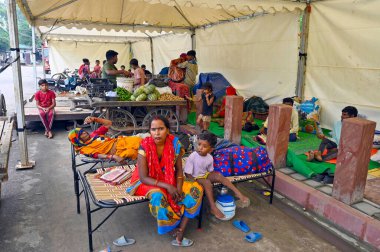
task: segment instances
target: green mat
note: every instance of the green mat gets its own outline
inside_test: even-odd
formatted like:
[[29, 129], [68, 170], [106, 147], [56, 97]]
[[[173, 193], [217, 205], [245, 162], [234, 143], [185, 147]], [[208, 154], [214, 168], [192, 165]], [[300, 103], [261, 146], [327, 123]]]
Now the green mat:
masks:
[[[336, 165], [324, 162], [307, 162], [304, 153], [310, 150], [318, 149], [321, 140], [316, 137], [316, 135], [302, 132], [299, 132], [299, 139], [295, 142], [289, 142], [287, 158], [287, 166], [290, 167], [297, 172], [309, 178], [315, 175], [320, 173], [327, 172], [331, 174], [335, 173]], [[248, 147], [256, 147], [261, 145], [253, 140], [253, 136], [255, 136], [258, 134], [258, 130], [250, 132], [242, 131], [242, 135], [241, 144]], [[211, 122], [210, 125], [209, 130], [213, 133], [219, 137], [224, 138], [224, 128], [219, 126], [217, 123]], [[188, 117], [188, 123], [194, 125], [196, 124], [196, 118], [195, 112], [191, 112]], [[380, 168], [380, 163], [371, 160], [368, 169]], [[255, 120], [260, 128], [264, 122], [260, 120]], [[330, 131], [324, 130], [325, 135]]]

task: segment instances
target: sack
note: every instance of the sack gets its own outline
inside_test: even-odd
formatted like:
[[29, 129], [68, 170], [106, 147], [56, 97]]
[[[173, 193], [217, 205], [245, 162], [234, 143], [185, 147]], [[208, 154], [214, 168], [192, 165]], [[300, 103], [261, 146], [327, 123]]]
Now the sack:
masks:
[[264, 147], [251, 148], [240, 146], [236, 147], [232, 147], [218, 150], [214, 151], [214, 170], [219, 172], [225, 176], [235, 176], [249, 174], [253, 174], [258, 173], [265, 172], [272, 168], [272, 164]]
[[269, 109], [269, 105], [260, 97], [254, 96], [244, 102], [243, 109], [244, 112], [252, 111], [254, 113], [258, 113], [263, 114], [268, 113]]
[[232, 147], [218, 150], [214, 151], [214, 170], [219, 172], [225, 176], [231, 176], [249, 174], [253, 173], [256, 169], [256, 156], [251, 148], [240, 146], [235, 146], [237, 147]]
[[254, 154], [255, 152], [256, 160], [256, 165], [257, 167], [256, 172], [260, 173], [262, 172], [266, 172], [271, 169], [272, 169], [273, 166], [271, 161], [269, 158], [266, 148], [260, 146], [258, 147], [253, 149]]

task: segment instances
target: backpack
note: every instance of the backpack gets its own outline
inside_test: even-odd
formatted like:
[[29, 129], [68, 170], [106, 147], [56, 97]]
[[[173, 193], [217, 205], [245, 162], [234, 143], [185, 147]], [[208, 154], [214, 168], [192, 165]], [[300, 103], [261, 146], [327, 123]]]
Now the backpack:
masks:
[[266, 149], [260, 146], [256, 148], [250, 148], [242, 146], [235, 146], [237, 147], [232, 147], [218, 150], [214, 151], [214, 170], [220, 172], [224, 176], [236, 176], [248, 174], [252, 174], [259, 173], [267, 171], [272, 167], [272, 163], [269, 159]]

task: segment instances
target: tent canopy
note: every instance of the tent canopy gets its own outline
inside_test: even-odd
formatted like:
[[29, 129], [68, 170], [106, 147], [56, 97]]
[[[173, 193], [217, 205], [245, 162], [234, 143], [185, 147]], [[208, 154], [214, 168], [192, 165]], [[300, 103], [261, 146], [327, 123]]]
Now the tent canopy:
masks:
[[126, 31], [130, 30], [135, 31], [172, 31], [178, 29], [194, 29], [199, 27], [250, 15], [259, 12], [263, 12], [274, 13], [278, 11], [293, 11], [297, 9], [303, 9], [306, 4], [287, 0], [207, 0], [113, 0], [111, 5], [110, 1], [96, 0], [17, 0], [18, 5], [31, 24], [38, 28], [42, 26], [52, 27], [57, 27], [64, 26], [68, 28], [77, 27], [90, 29], [105, 30]]

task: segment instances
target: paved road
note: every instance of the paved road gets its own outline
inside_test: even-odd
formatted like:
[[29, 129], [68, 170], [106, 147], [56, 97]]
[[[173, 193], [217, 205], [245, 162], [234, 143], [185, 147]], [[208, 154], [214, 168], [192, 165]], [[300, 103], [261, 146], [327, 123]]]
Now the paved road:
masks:
[[[0, 91], [4, 94], [8, 112], [8, 116], [15, 111], [15, 97], [14, 90], [13, 77], [12, 68], [8, 67], [5, 71], [0, 74]], [[22, 76], [23, 88], [24, 100], [27, 99], [36, 92], [36, 85], [33, 79], [33, 66], [22, 66]], [[42, 78], [43, 74], [42, 73], [42, 66], [37, 66], [37, 76]]]

